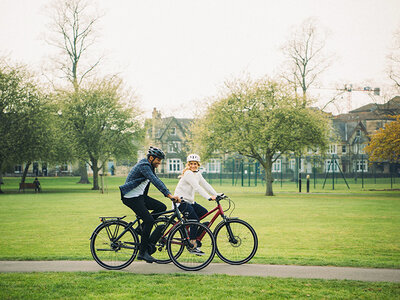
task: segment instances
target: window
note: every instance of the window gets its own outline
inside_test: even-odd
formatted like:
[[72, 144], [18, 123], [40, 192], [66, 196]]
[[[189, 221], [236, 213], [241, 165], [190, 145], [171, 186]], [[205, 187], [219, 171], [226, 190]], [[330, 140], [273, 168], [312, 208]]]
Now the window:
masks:
[[296, 160], [294, 159], [290, 159], [289, 163], [289, 167], [291, 170], [295, 170], [296, 164]]
[[171, 153], [175, 153], [180, 151], [181, 149], [181, 143], [176, 141], [174, 142], [169, 142], [168, 145], [168, 152]]
[[220, 160], [216, 159], [210, 159], [207, 165], [208, 172], [211, 173], [219, 173], [220, 171], [221, 164]]
[[[296, 165], [298, 164], [298, 159], [290, 159], [289, 164], [289, 168], [294, 171], [297, 172], [297, 171], [300, 172], [304, 172], [304, 159], [301, 159], [300, 162], [300, 166]], [[298, 167], [298, 170], [296, 170], [296, 167]]]
[[342, 145], [342, 154], [346, 154], [347, 152], [347, 145]]
[[364, 149], [366, 146], [366, 144], [361, 144], [360, 147], [360, 153], [365, 153]]
[[337, 145], [335, 144], [330, 144], [328, 150], [328, 154], [337, 154]]
[[368, 161], [366, 160], [358, 160], [354, 163], [356, 164], [355, 168], [356, 166], [356, 171], [359, 172], [367, 172], [368, 170]]
[[20, 165], [16, 165], [14, 171], [14, 173], [22, 173], [22, 166]]
[[68, 172], [68, 164], [62, 164], [60, 167], [60, 171], [63, 172]]
[[337, 160], [328, 159], [326, 160], [325, 161], [325, 171], [331, 173], [334, 171], [339, 173], [338, 162]]
[[177, 128], [173, 127], [169, 129], [170, 133], [170, 135], [176, 135], [176, 129]]
[[169, 159], [168, 162], [168, 169], [169, 173], [177, 173], [181, 172], [182, 168], [182, 164], [180, 159]]
[[355, 154], [364, 153], [365, 153], [364, 150], [364, 149], [366, 146], [366, 144], [354, 144], [353, 146], [353, 150]]
[[279, 159], [275, 161], [272, 165], [272, 172], [281, 172], [281, 160]]
[[356, 135], [357, 137], [361, 137], [361, 130], [359, 129], [356, 130]]

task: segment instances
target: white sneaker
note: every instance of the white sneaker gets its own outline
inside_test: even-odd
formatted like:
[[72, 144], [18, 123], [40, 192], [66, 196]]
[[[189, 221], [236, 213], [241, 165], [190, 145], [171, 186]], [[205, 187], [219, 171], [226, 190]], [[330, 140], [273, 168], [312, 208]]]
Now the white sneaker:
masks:
[[195, 248], [189, 249], [189, 252], [192, 254], [196, 254], [194, 255], [202, 256], [206, 254], [198, 248], [197, 247]]

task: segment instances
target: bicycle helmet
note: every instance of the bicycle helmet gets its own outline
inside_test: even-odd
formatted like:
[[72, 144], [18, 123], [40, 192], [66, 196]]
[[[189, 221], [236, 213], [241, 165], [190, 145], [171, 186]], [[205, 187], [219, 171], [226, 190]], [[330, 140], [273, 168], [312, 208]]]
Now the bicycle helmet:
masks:
[[194, 161], [201, 163], [200, 162], [200, 156], [196, 154], [190, 154], [187, 158], [187, 162]]
[[164, 159], [165, 158], [165, 154], [164, 153], [161, 149], [154, 147], [150, 146], [149, 151], [148, 149], [147, 157], [152, 156], [160, 159]]

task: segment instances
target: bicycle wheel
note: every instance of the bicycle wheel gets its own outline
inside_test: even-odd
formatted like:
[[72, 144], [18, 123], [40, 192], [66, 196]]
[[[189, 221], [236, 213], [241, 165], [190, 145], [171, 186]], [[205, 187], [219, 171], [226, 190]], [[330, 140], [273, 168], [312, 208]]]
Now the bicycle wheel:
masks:
[[[168, 254], [167, 247], [167, 240], [168, 232], [172, 227], [173, 225], [168, 223], [169, 219], [167, 218], [159, 218], [155, 220], [149, 239], [150, 243], [149, 248], [149, 253], [157, 260], [154, 262], [161, 264], [166, 264], [172, 262]], [[182, 244], [180, 253], [183, 251], [184, 247]], [[179, 254], [179, 251], [176, 253]]]
[[[255, 230], [245, 221], [238, 219], [229, 219], [218, 224], [214, 232], [217, 247], [216, 252], [219, 258], [223, 261], [229, 264], [236, 265], [244, 264], [253, 258], [257, 250], [258, 244], [258, 239]], [[232, 235], [229, 234], [231, 230]]]
[[99, 265], [107, 269], [116, 270], [124, 268], [131, 264], [137, 255], [139, 244], [139, 240], [137, 234], [130, 227], [126, 232], [119, 240], [115, 240], [128, 226], [127, 222], [115, 221], [109, 221], [98, 226], [93, 233], [91, 238], [90, 247], [93, 258]]
[[[175, 227], [167, 238], [167, 247], [168, 253], [173, 263], [180, 268], [187, 271], [197, 271], [202, 269], [210, 263], [214, 257], [216, 249], [214, 237], [210, 229], [206, 226], [197, 222], [188, 222]], [[198, 226], [198, 232], [205, 231], [201, 240], [201, 248], [202, 256], [198, 253], [193, 252], [188, 237], [191, 224]]]

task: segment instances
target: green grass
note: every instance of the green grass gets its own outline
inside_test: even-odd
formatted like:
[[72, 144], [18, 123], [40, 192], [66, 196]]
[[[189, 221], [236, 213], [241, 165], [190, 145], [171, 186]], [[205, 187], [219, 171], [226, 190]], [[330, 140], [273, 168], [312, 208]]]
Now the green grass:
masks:
[[[347, 194], [347, 188], [333, 192], [323, 193], [299, 194], [275, 187], [276, 197], [264, 197], [264, 186], [252, 187], [232, 186], [228, 184], [221, 186], [214, 179], [213, 183], [216, 189], [229, 195], [235, 202], [236, 208], [232, 215], [248, 221], [257, 231], [259, 238], [259, 249], [251, 263], [375, 267], [400, 268], [400, 192], [371, 192], [358, 190]], [[117, 216], [128, 215], [128, 219], [133, 219], [133, 213], [120, 202], [117, 186], [124, 182], [124, 178], [112, 177], [106, 179], [108, 190], [105, 194], [90, 190], [91, 186], [75, 184], [79, 178], [43, 178], [41, 181], [44, 192], [39, 194], [33, 192], [17, 193], [18, 178], [5, 178], [4, 194], [0, 195], [0, 260], [60, 260], [64, 259], [85, 260], [92, 260], [89, 248], [89, 237], [99, 222], [98, 216]], [[170, 201], [164, 198], [153, 187], [150, 192], [152, 196], [163, 201], [170, 207]], [[199, 197], [199, 202], [210, 210], [214, 205]], [[178, 180], [165, 180], [172, 192]]]
[[141, 275], [118, 272], [101, 272], [97, 273], [36, 273], [14, 274], [0, 274], [0, 299], [141, 299], [275, 299], [299, 298], [316, 299], [398, 299], [400, 295], [400, 284], [396, 283], [345, 281], [332, 280], [288, 279], [216, 275], [208, 276], [183, 274], [169, 275]]

